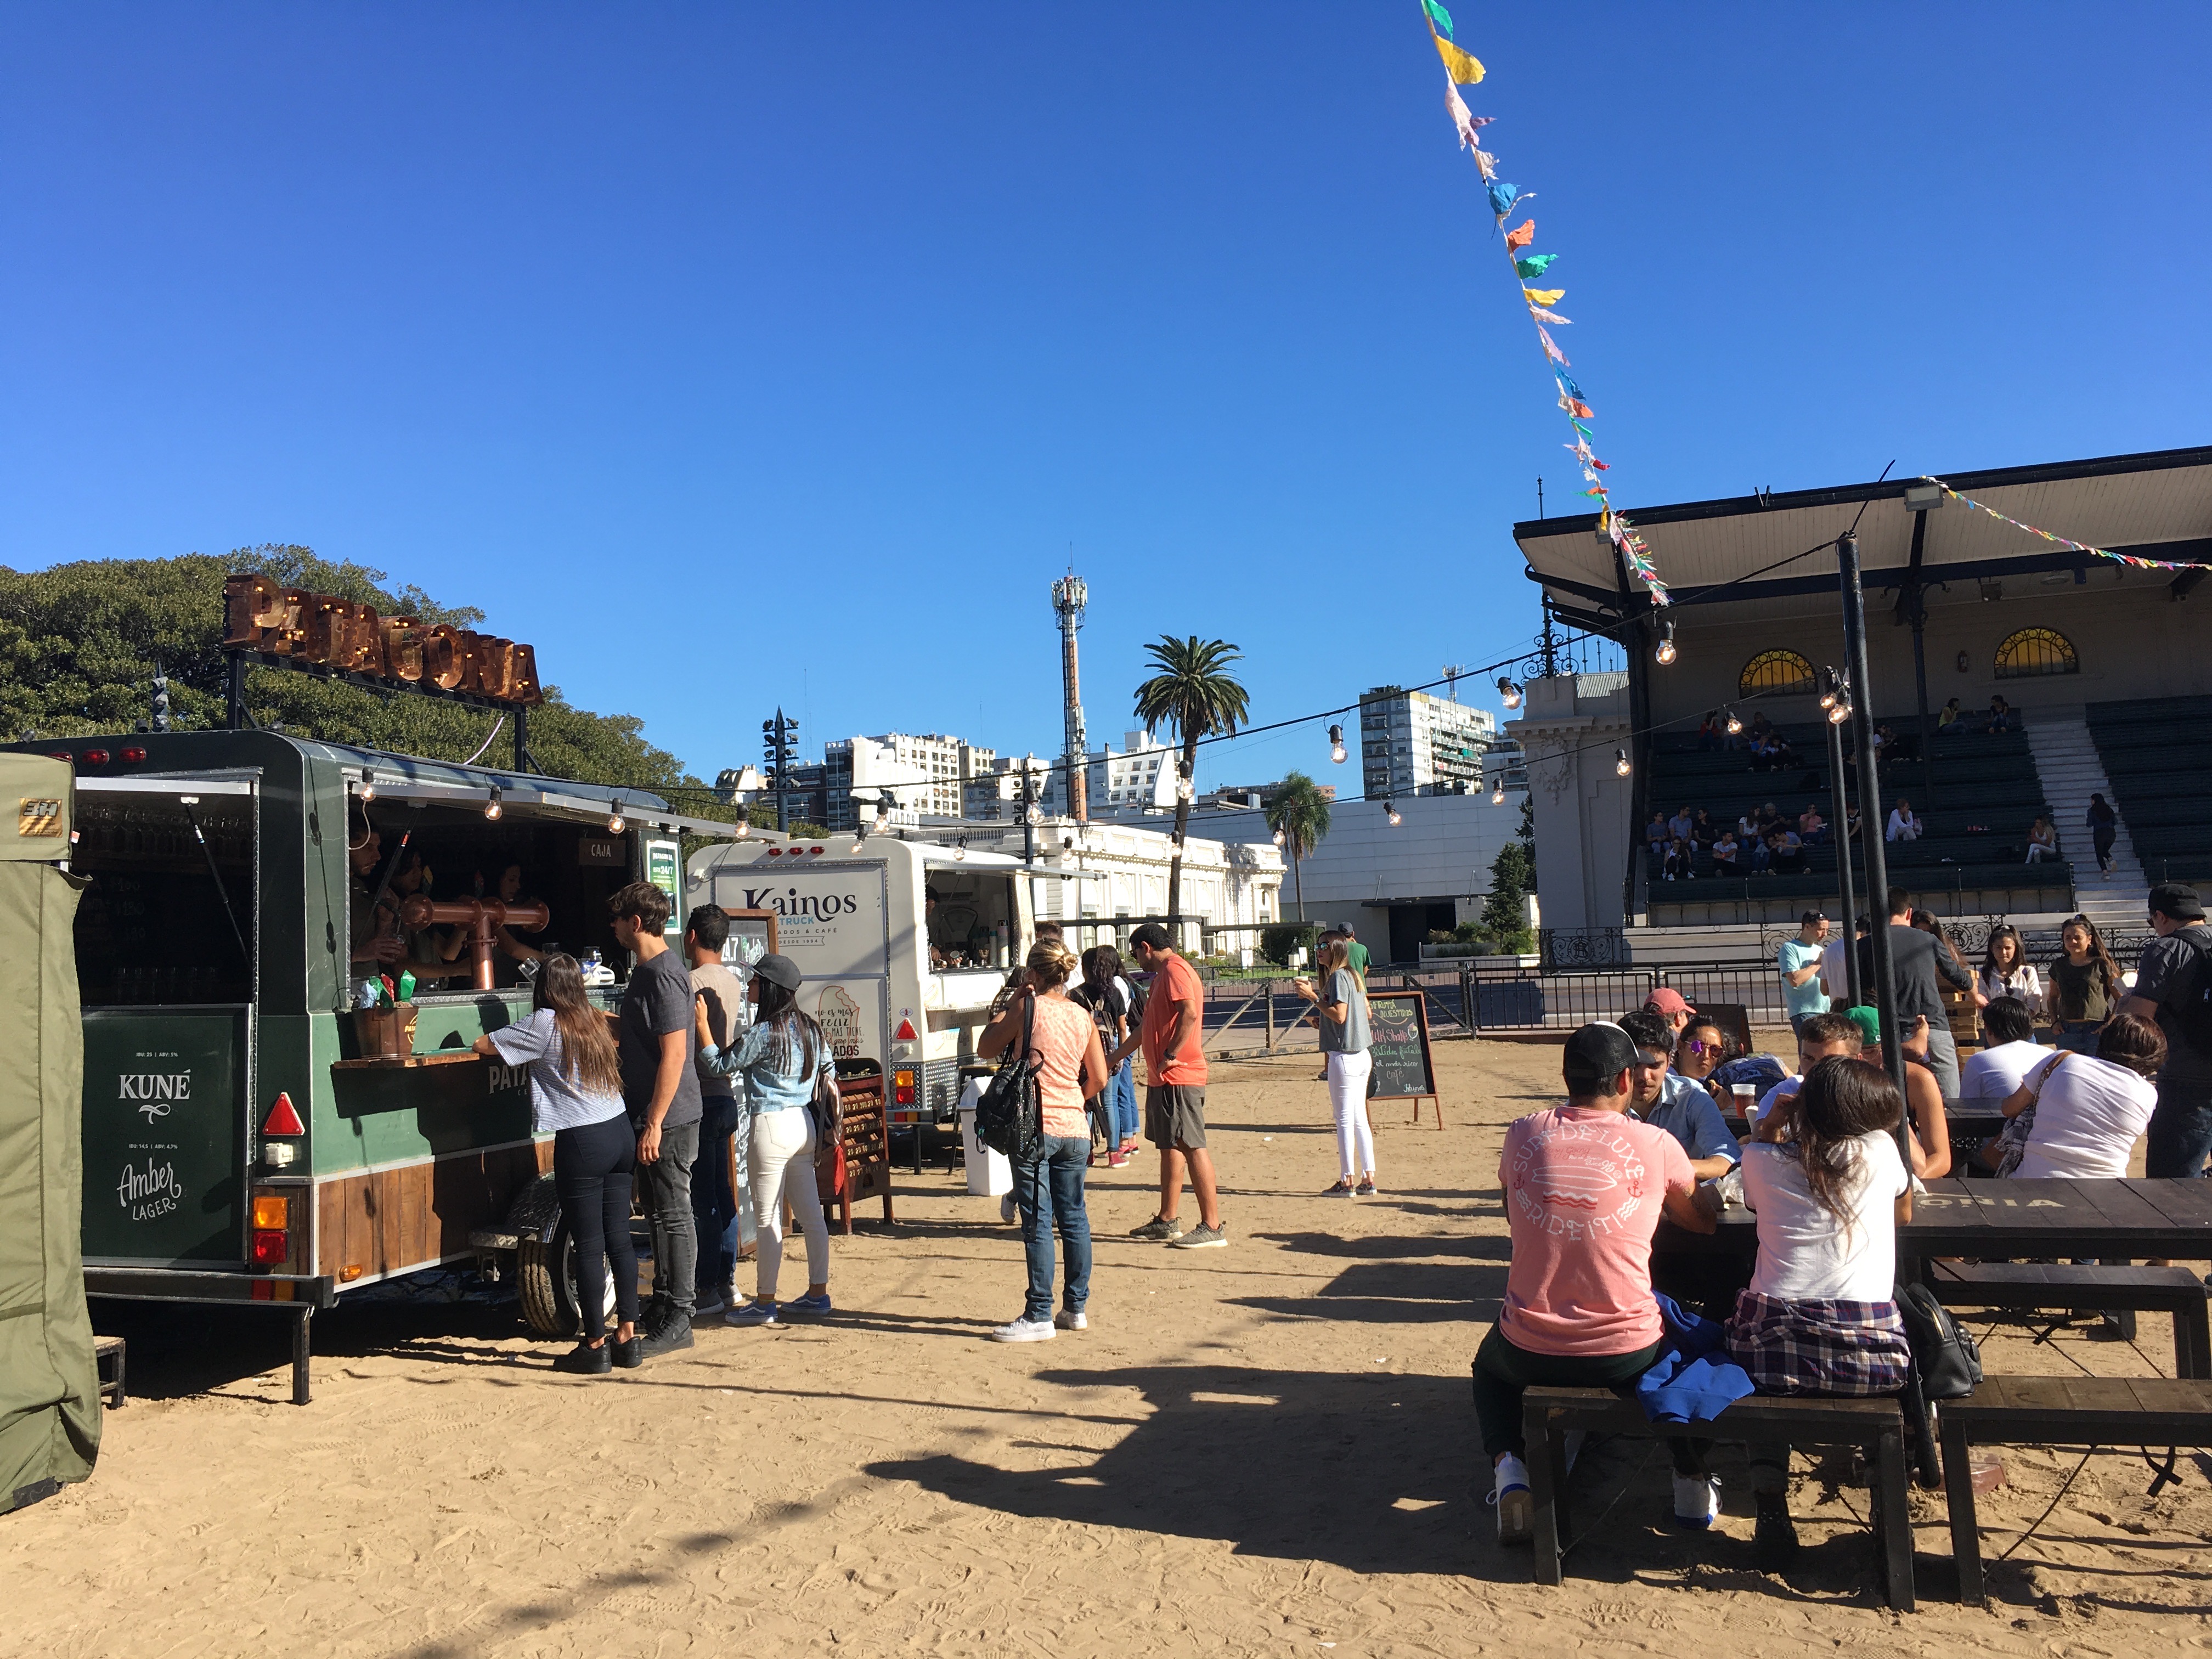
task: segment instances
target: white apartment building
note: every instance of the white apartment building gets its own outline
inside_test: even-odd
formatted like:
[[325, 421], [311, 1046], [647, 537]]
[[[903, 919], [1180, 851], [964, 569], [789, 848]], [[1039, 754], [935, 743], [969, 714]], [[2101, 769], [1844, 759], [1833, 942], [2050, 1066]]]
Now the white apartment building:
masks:
[[898, 786], [893, 822], [912, 823], [925, 817], [958, 818], [963, 815], [965, 786], [971, 781], [988, 776], [996, 769], [996, 751], [975, 746], [953, 735], [890, 733], [832, 740], [824, 744], [825, 787], [828, 797], [828, 827], [836, 830], [856, 828], [860, 809], [852, 798], [856, 745], [870, 744], [875, 762], [925, 775], [927, 781]]
[[1387, 685], [1363, 693], [1360, 708], [1360, 739], [1364, 793], [1371, 800], [1434, 794], [1475, 793], [1485, 782], [1484, 754], [1500, 740], [1496, 717], [1488, 710]]
[[[1109, 744], [1086, 756], [1086, 809], [1091, 817], [1103, 818], [1134, 816], [1153, 804], [1154, 793], [1164, 769], [1171, 779], [1176, 762], [1176, 751], [1146, 731], [1125, 731], [1123, 749], [1118, 752]], [[1055, 764], [1047, 799], [1048, 810], [1063, 815], [1068, 811], [1061, 768]]]

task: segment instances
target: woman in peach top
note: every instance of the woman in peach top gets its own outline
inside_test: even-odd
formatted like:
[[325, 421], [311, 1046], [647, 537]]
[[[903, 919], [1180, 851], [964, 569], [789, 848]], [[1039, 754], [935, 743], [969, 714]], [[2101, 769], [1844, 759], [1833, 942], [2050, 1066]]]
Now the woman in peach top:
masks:
[[[1042, 1122], [1034, 1156], [1014, 1165], [1014, 1183], [1028, 1264], [1029, 1283], [1024, 1315], [992, 1333], [995, 1340], [1013, 1342], [1051, 1340], [1059, 1329], [1085, 1330], [1092, 1251], [1083, 1188], [1091, 1146], [1085, 1101], [1106, 1085], [1109, 1074], [1093, 1018], [1066, 994], [1067, 981], [1079, 964], [1060, 940], [1048, 938], [1035, 944], [1027, 957], [1025, 981], [977, 1041], [979, 1058], [994, 1060], [1019, 1038], [1026, 1018], [1032, 1024], [1028, 1056], [1035, 1065]], [[1066, 1292], [1057, 1316], [1054, 1311], [1054, 1231], [1057, 1230], [1065, 1261]]]

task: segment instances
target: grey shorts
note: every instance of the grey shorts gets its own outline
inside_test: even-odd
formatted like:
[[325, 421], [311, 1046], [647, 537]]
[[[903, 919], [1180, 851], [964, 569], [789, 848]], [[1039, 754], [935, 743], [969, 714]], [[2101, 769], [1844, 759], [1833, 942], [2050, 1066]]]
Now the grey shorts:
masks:
[[1204, 1110], [1205, 1085], [1148, 1085], [1146, 1095], [1145, 1133], [1147, 1139], [1158, 1148], [1203, 1149], [1206, 1145]]

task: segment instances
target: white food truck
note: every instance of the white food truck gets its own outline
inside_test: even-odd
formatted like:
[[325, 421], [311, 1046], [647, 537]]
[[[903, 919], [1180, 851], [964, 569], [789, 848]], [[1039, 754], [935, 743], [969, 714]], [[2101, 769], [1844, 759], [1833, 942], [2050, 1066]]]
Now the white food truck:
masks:
[[819, 1020], [840, 1060], [872, 1060], [882, 1066], [891, 1127], [953, 1121], [966, 1072], [988, 1068], [975, 1060], [975, 1043], [1009, 971], [1033, 940], [1032, 881], [1061, 878], [1061, 872], [1032, 868], [1007, 855], [872, 836], [860, 845], [842, 836], [827, 842], [759, 836], [701, 848], [688, 861], [686, 908], [710, 902], [732, 913], [770, 911], [776, 918], [777, 946], [803, 970], [799, 1006]]

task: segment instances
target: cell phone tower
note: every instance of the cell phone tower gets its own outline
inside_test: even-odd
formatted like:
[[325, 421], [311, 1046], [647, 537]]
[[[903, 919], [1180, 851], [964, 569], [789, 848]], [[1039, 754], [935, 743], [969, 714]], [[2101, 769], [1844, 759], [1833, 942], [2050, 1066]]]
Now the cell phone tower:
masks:
[[1070, 569], [1069, 574], [1053, 582], [1051, 593], [1062, 640], [1066, 796], [1069, 814], [1079, 823], [1087, 822], [1087, 737], [1079, 695], [1077, 634], [1081, 627], [1087, 604], [1087, 585]]

